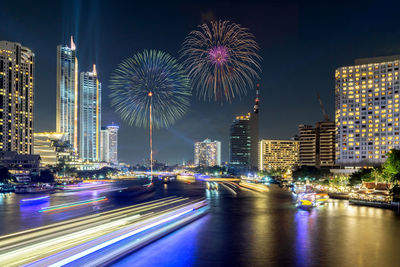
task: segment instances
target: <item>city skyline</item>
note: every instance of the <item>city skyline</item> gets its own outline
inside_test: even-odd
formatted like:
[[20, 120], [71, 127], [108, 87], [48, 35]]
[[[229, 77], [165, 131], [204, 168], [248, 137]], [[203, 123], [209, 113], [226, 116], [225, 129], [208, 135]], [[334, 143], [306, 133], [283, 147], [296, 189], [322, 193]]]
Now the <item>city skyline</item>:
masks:
[[228, 0], [202, 1], [38, 0], [3, 1], [0, 9], [0, 266], [323, 266], [397, 266], [400, 261], [398, 250], [400, 230], [400, 30], [398, 19], [400, 1], [388, 4], [381, 1], [324, 1]]
[[[55, 131], [55, 109], [55, 100], [56, 94], [55, 85], [56, 45], [70, 42], [70, 35], [76, 36], [76, 44], [79, 49], [80, 70], [89, 69], [93, 61], [99, 64], [98, 71], [103, 80], [104, 94], [104, 124], [115, 122], [120, 126], [120, 143], [125, 145], [120, 149], [120, 158], [127, 163], [141, 163], [141, 159], [147, 156], [147, 148], [141, 140], [145, 140], [147, 131], [128, 126], [110, 108], [108, 97], [108, 81], [111, 70], [121, 60], [145, 47], [160, 48], [176, 56], [186, 35], [199, 24], [211, 18], [228, 19], [247, 27], [255, 36], [261, 47], [262, 62], [261, 93], [260, 138], [272, 138], [287, 139], [297, 133], [297, 125], [301, 123], [312, 124], [323, 119], [319, 108], [316, 94], [317, 90], [332, 117], [334, 106], [334, 70], [341, 66], [351, 65], [354, 59], [362, 57], [384, 56], [399, 53], [398, 38], [390, 37], [388, 41], [382, 41], [378, 38], [368, 39], [363, 32], [355, 31], [356, 24], [343, 29], [344, 22], [339, 23], [334, 19], [326, 19], [324, 15], [338, 12], [345, 22], [347, 18], [356, 19], [353, 15], [332, 5], [330, 9], [322, 6], [303, 3], [256, 3], [245, 6], [244, 15], [240, 12], [244, 6], [240, 4], [211, 4], [204, 6], [187, 3], [178, 11], [175, 5], [165, 6], [166, 12], [156, 11], [160, 16], [156, 22], [167, 21], [166, 25], [151, 23], [140, 15], [130, 21], [119, 5], [113, 5], [103, 2], [90, 9], [85, 4], [49, 3], [45, 10], [22, 16], [18, 27], [1, 28], [0, 33], [4, 40], [17, 41], [35, 51], [39, 67], [36, 72], [35, 105], [35, 122], [35, 131]], [[229, 126], [234, 117], [247, 112], [254, 99], [254, 91], [250, 90], [245, 98], [233, 100], [231, 104], [204, 103], [196, 98], [192, 98], [192, 110], [174, 126], [167, 130], [155, 131], [155, 159], [176, 163], [191, 159], [194, 141], [208, 137], [222, 141], [222, 161], [227, 161], [229, 156], [228, 148]], [[361, 7], [365, 13], [372, 15], [380, 23], [389, 22], [395, 18], [393, 10], [374, 4], [367, 7]], [[126, 22], [133, 25], [147, 23], [148, 29], [144, 30], [136, 25], [130, 32], [115, 33], [110, 30]], [[385, 36], [396, 31], [394, 27], [388, 27], [381, 32], [373, 22], [367, 22], [366, 27], [380, 37]], [[12, 22], [18, 9], [11, 3], [7, 3], [4, 8], [8, 13], [2, 16]], [[51, 25], [42, 31], [43, 27], [33, 26], [28, 32], [21, 27], [35, 15], [38, 21], [37, 25]], [[170, 18], [175, 16], [165, 15], [179, 13], [181, 9], [189, 11], [183, 18]], [[319, 22], [312, 26], [306, 19], [309, 14], [313, 14], [315, 21]], [[41, 12], [47, 12], [51, 7], [54, 12], [50, 16], [40, 16]], [[86, 9], [89, 15], [85, 17], [77, 13], [79, 9]], [[176, 152], [171, 159], [168, 155], [168, 151], [173, 148]], [[139, 8], [147, 11], [151, 6], [143, 4]], [[340, 37], [333, 40], [329, 38], [333, 33]], [[105, 10], [111, 14], [107, 20], [104, 15]], [[166, 38], [166, 33], [170, 38], [165, 42], [156, 42]], [[37, 42], [46, 34], [46, 42]], [[281, 18], [276, 15], [277, 11], [286, 15]], [[329, 28], [327, 33], [320, 31], [325, 27]], [[122, 33], [128, 37], [122, 43]], [[340, 51], [334, 57], [330, 55], [335, 51]], [[121, 42], [108, 42], [111, 38]], [[176, 30], [172, 32], [166, 29], [172, 27]], [[181, 19], [188, 22], [181, 26]], [[117, 20], [117, 12], [123, 12]], [[287, 94], [281, 95], [282, 90], [286, 90]], [[282, 53], [276, 53], [278, 46]], [[103, 25], [102, 30], [95, 27]], [[288, 75], [294, 78], [285, 79]], [[282, 119], [286, 119], [285, 123], [281, 123]], [[257, 20], [250, 18], [258, 16]]]

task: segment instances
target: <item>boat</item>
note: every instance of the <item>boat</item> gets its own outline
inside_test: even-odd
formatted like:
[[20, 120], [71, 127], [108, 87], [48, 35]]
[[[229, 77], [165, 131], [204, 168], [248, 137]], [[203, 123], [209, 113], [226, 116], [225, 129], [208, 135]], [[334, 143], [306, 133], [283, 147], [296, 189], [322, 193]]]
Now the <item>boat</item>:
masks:
[[7, 193], [14, 192], [15, 188], [15, 186], [11, 184], [4, 184], [0, 185], [0, 193]]
[[18, 194], [26, 194], [37, 193], [50, 192], [54, 190], [54, 187], [50, 185], [46, 184], [25, 184], [21, 185], [17, 185], [15, 188], [15, 193]]
[[297, 196], [296, 205], [298, 208], [303, 209], [309, 209], [313, 207], [317, 206], [316, 198], [316, 194], [314, 193], [302, 193]]
[[49, 201], [50, 197], [51, 196], [40, 196], [42, 197], [28, 198], [27, 198], [20, 200], [20, 204], [23, 205], [39, 204], [45, 202]]
[[323, 205], [328, 201], [329, 197], [330, 196], [326, 193], [316, 193], [315, 195], [315, 199], [316, 205]]

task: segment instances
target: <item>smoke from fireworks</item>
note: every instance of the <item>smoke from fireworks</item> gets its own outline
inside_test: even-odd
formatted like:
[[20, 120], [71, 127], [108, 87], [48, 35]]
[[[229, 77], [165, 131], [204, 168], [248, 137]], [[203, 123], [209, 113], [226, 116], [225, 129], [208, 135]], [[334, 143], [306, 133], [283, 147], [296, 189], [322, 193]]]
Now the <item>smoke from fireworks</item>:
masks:
[[259, 79], [261, 57], [258, 55], [259, 47], [255, 40], [255, 37], [244, 28], [237, 24], [226, 21], [213, 21], [211, 25], [205, 24], [199, 26], [200, 30], [192, 31], [186, 39], [181, 50], [181, 56], [184, 60], [184, 66], [188, 69], [191, 80], [199, 96], [209, 100], [220, 100], [224, 99], [230, 101], [236, 96], [240, 96], [246, 93], [248, 88], [253, 88], [254, 84], [254, 79]]
[[191, 95], [191, 91], [189, 79], [182, 66], [173, 57], [161, 51], [153, 50], [145, 50], [121, 62], [111, 75], [110, 84], [111, 93], [110, 94], [112, 105], [121, 116], [125, 120], [130, 124], [140, 127], [149, 127], [149, 116], [150, 100], [152, 105], [152, 112], [153, 126], [157, 128], [162, 128], [169, 127], [177, 120], [182, 117], [189, 107], [189, 100]]

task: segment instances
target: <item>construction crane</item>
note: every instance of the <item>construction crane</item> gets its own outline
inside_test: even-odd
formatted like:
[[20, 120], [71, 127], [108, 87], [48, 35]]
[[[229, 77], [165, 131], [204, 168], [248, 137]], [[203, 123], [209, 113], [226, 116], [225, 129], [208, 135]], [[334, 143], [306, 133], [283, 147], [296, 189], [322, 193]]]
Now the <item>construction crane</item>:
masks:
[[330, 121], [329, 118], [329, 116], [326, 111], [323, 104], [321, 99], [319, 93], [317, 93], [317, 97], [322, 111], [325, 121]]

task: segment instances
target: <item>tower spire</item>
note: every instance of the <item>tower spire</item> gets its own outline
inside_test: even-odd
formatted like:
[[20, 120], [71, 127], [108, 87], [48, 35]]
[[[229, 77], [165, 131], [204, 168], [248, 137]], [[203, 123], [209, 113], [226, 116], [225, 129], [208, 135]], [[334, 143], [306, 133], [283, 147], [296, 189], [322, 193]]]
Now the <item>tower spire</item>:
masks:
[[258, 114], [259, 112], [259, 90], [260, 84], [257, 84], [256, 91], [256, 95], [254, 107], [254, 114]]
[[73, 36], [71, 34], [71, 50], [76, 50], [76, 46], [73, 40]]

